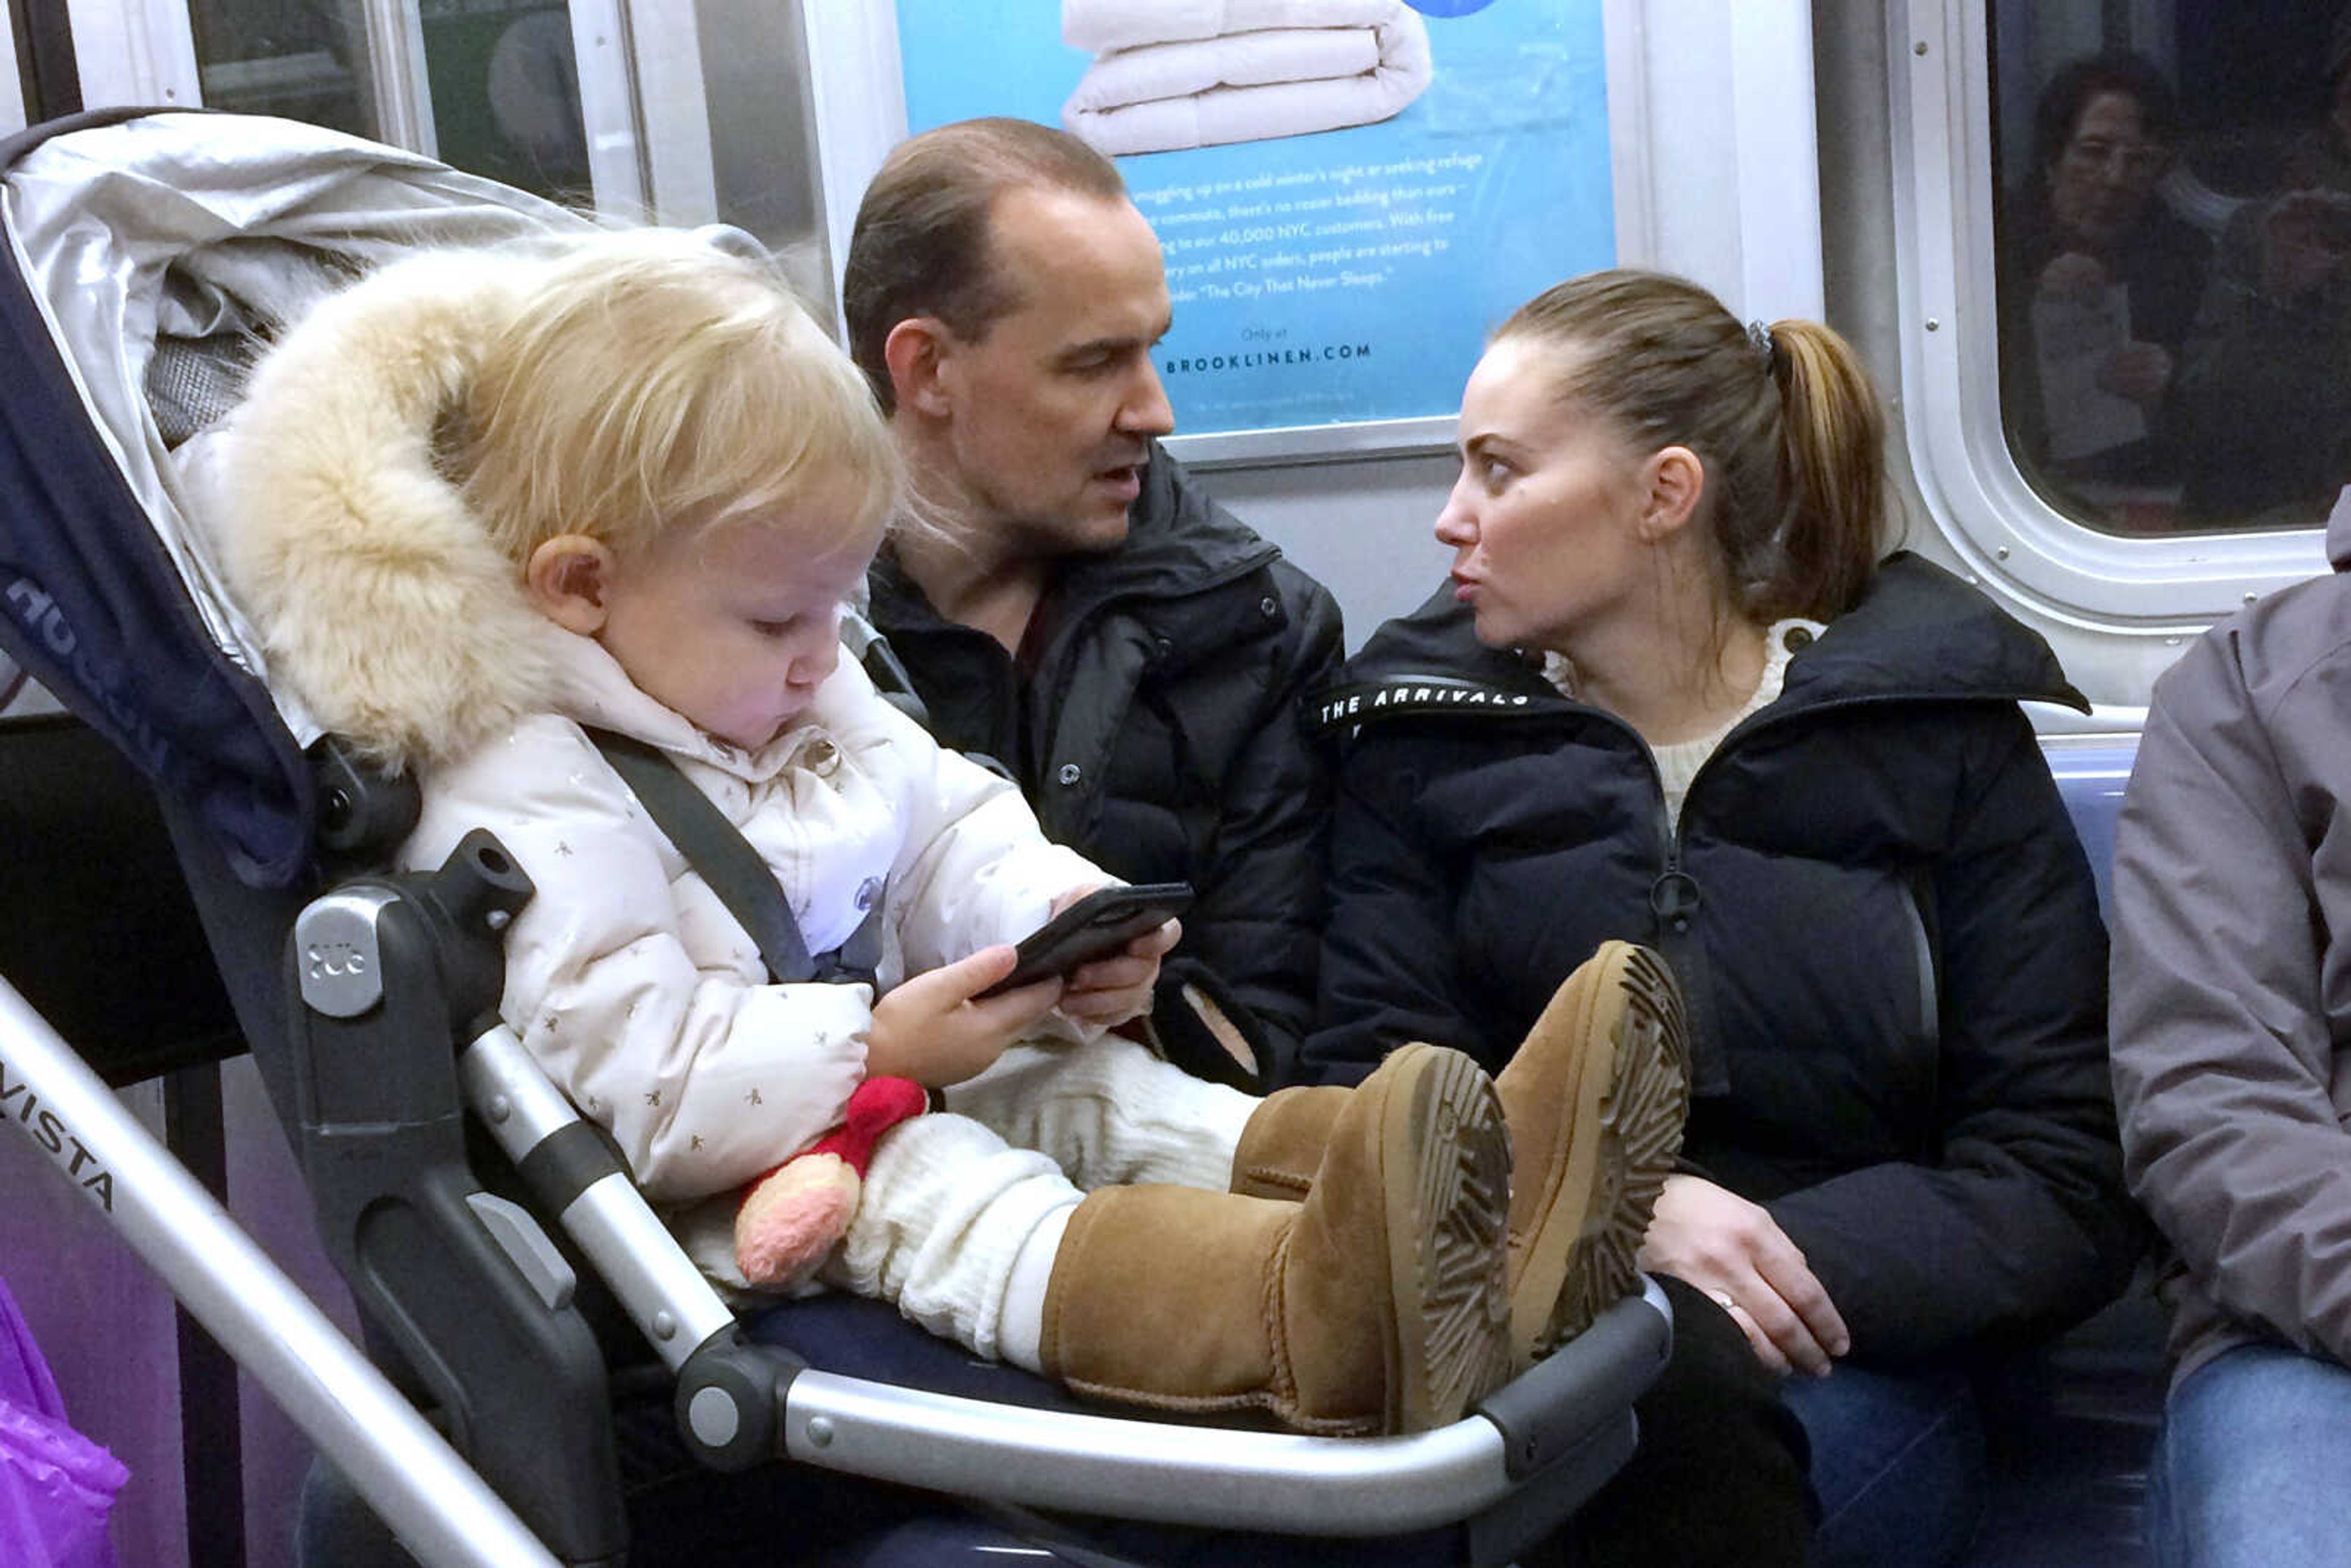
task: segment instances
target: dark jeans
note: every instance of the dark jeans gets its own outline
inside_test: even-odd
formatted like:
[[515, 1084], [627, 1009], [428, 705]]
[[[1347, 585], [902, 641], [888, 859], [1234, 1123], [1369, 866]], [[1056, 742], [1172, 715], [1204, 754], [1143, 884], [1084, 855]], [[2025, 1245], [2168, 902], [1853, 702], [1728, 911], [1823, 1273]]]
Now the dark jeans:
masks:
[[1813, 1556], [1818, 1568], [1947, 1568], [1965, 1553], [1984, 1507], [1987, 1465], [1984, 1428], [1970, 1383], [1957, 1371], [1931, 1370], [1895, 1374], [1844, 1364], [1823, 1379], [1797, 1375], [1782, 1383], [1782, 1398], [1803, 1424], [1811, 1449], [1810, 1478], [1822, 1514]]

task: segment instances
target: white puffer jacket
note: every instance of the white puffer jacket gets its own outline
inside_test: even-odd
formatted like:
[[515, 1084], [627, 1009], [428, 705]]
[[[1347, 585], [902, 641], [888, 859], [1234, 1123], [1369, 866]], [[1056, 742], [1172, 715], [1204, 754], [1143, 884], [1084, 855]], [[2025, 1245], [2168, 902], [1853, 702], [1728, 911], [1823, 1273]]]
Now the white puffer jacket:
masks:
[[608, 728], [662, 747], [745, 834], [778, 877], [811, 952], [837, 947], [880, 899], [885, 917], [883, 984], [1029, 932], [1062, 892], [1114, 880], [1044, 838], [1015, 787], [949, 751], [878, 697], [855, 661], [845, 659], [799, 724], [754, 755], [714, 739], [638, 690], [599, 643], [559, 628], [529, 609], [518, 579], [431, 463], [433, 421], [472, 363], [468, 346], [528, 285], [528, 263], [428, 256], [394, 265], [319, 307], [265, 357], [227, 430], [186, 450], [183, 477], [228, 584], [259, 635], [271, 685], [300, 730], [316, 721], [421, 779], [424, 815], [401, 856], [408, 866], [436, 866], [468, 830], [490, 829], [536, 884], [536, 896], [510, 929], [502, 1014], [575, 1104], [613, 1132], [635, 1176], [653, 1198], [676, 1203], [736, 1187], [833, 1126], [862, 1072], [873, 993], [862, 984], [772, 986], [750, 937], [638, 805], [580, 727]]
[[778, 878], [812, 953], [845, 942], [878, 898], [884, 911], [883, 984], [1022, 936], [1044, 921], [1056, 894], [1109, 879], [1074, 853], [1046, 841], [1016, 788], [948, 750], [879, 697], [854, 661], [843, 660], [802, 722], [755, 754], [713, 739], [637, 690], [599, 644], [549, 625], [546, 629], [559, 687], [554, 708], [453, 762], [423, 768], [424, 812], [402, 857], [411, 867], [434, 867], [472, 828], [488, 828], [536, 883], [537, 894], [508, 932], [503, 1015], [575, 1104], [613, 1132], [638, 1180], [656, 1200], [689, 1199], [739, 1185], [832, 1127], [862, 1073], [873, 993], [862, 984], [770, 985], [752, 939], [639, 805], [580, 727], [605, 727], [662, 747], [743, 832]]

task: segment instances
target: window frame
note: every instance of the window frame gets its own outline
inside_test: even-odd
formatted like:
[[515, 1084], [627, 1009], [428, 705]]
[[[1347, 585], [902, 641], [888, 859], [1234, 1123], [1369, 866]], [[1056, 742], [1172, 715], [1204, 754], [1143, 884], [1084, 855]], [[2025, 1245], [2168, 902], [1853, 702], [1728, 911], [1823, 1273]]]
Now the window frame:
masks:
[[2130, 538], [2098, 531], [2059, 510], [2030, 486], [2009, 447], [2001, 415], [1994, 204], [1998, 184], [1991, 123], [1991, 47], [1986, 0], [1890, 0], [1886, 37], [1893, 131], [1902, 419], [1914, 478], [1939, 529], [1973, 574], [2056, 621], [2093, 630], [2162, 635], [2210, 622], [2268, 592], [2327, 571], [2323, 528]]
[[[683, 225], [715, 222], [716, 206], [694, 0], [565, 0], [574, 39], [592, 194], [600, 212]], [[67, 0], [83, 105], [201, 106], [204, 99], [188, 0]], [[388, 144], [438, 157], [419, 0], [357, 0], [375, 89], [372, 105]]]
[[27, 126], [27, 94], [23, 79], [26, 68], [21, 60], [17, 39], [16, 18], [13, 13], [11, 0], [0, 0], [0, 39], [6, 39], [6, 68], [0, 71], [0, 135], [13, 134]]

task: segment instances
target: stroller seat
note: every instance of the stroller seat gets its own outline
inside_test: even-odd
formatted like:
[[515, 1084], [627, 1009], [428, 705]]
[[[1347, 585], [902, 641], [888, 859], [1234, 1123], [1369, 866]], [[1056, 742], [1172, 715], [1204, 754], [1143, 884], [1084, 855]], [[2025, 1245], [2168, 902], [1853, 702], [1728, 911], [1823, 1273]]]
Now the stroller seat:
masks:
[[[722, 1562], [711, 1542], [757, 1520], [765, 1560], [784, 1527], [805, 1561], [955, 1561], [977, 1542], [1081, 1562], [1503, 1563], [1574, 1509], [1632, 1450], [1632, 1401], [1663, 1364], [1670, 1321], [1654, 1285], [1453, 1426], [1401, 1438], [1322, 1439], [1104, 1416], [1041, 1379], [976, 1361], [872, 1302], [822, 1296], [737, 1321], [633, 1188], [604, 1137], [554, 1089], [496, 1013], [503, 971], [496, 934], [531, 889], [487, 833], [470, 836], [436, 873], [390, 877], [375, 871], [413, 819], [413, 789], [365, 777], [266, 690], [252, 639], [187, 524], [171, 451], [230, 405], [253, 344], [339, 281], [423, 243], [486, 243], [579, 226], [589, 220], [416, 156], [292, 121], [160, 110], [77, 117], [0, 142], [0, 350], [15, 366], [0, 416], [0, 648], [129, 758], [153, 788], [236, 1018], [301, 1163], [326, 1247], [359, 1300], [376, 1372], [212, 1207], [43, 1016], [0, 982], [0, 1037], [9, 1073], [72, 1121], [84, 1148], [116, 1174], [109, 1218], [302, 1427], [333, 1470], [316, 1490], [322, 1515], [358, 1507], [428, 1563]], [[614, 1385], [655, 1385], [662, 1400], [649, 1429]]]

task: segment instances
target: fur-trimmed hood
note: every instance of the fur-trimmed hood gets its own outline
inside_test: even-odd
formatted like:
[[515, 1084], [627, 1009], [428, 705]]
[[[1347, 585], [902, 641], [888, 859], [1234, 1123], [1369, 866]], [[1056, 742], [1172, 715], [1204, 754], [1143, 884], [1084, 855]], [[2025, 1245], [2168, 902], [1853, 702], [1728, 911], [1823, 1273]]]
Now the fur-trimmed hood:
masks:
[[246, 394], [209, 454], [210, 527], [226, 583], [258, 633], [270, 683], [286, 690], [324, 728], [348, 738], [373, 761], [398, 770], [459, 755], [542, 704], [550, 684], [539, 615], [528, 604], [518, 570], [504, 557], [433, 460], [435, 425], [475, 369], [480, 347], [511, 319], [527, 284], [527, 258], [469, 253], [427, 253], [393, 263], [319, 305], [288, 328], [256, 367]]

